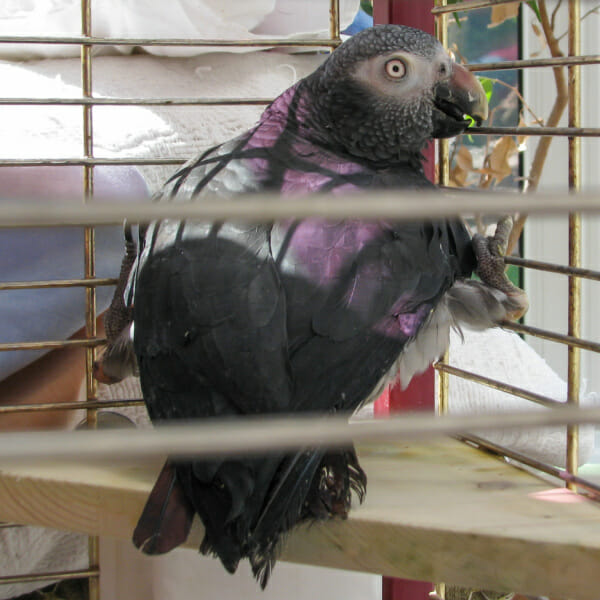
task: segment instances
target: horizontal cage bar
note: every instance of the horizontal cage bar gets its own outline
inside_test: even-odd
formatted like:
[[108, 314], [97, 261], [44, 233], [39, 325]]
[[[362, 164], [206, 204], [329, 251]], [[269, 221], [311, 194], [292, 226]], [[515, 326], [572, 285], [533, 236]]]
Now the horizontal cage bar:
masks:
[[600, 502], [600, 486], [594, 483], [580, 477], [572, 474], [567, 471], [542, 462], [510, 449], [504, 446], [499, 445], [473, 434], [462, 434], [453, 437], [459, 440], [476, 446], [497, 455], [502, 458], [509, 458], [566, 482], [574, 483], [574, 484], [593, 493], [591, 498]]
[[600, 281], [600, 271], [562, 265], [522, 258], [513, 256], [505, 256], [505, 263], [517, 266], [524, 268], [528, 268], [572, 276], [596, 281]]
[[366, 203], [363, 195], [351, 194], [344, 197], [331, 194], [316, 194], [300, 198], [281, 199], [277, 194], [250, 195], [241, 200], [207, 196], [200, 202], [132, 202], [125, 204], [116, 202], [91, 203], [84, 205], [77, 202], [54, 202], [52, 212], [47, 211], [47, 203], [6, 201], [0, 205], [0, 227], [23, 227], [105, 225], [121, 224], [126, 219], [131, 222], [142, 223], [168, 218], [182, 220], [187, 219], [218, 220], [237, 219], [254, 222], [277, 219], [319, 217], [336, 219], [353, 218], [373, 219], [388, 218], [403, 220], [457, 216], [478, 213], [494, 215], [525, 211], [531, 214], [564, 214], [575, 211], [600, 213], [600, 205], [596, 194], [582, 193], [576, 195], [541, 193], [537, 194], [491, 193], [474, 192], [466, 194], [459, 189], [459, 193], [447, 194], [407, 191], [402, 194], [402, 202], [398, 202], [398, 192], [371, 192]]
[[78, 278], [80, 279], [62, 280], [32, 281], [30, 282], [25, 281], [15, 282], [0, 282], [0, 291], [5, 290], [39, 289], [54, 288], [87, 287], [92, 287], [116, 285], [119, 280], [115, 278]]
[[520, 3], [522, 0], [465, 0], [458, 4], [454, 4], [435, 7], [431, 9], [431, 13], [435, 16], [440, 15], [457, 12], [462, 12], [504, 4], [513, 4]]
[[467, 134], [478, 135], [514, 135], [541, 136], [584, 137], [600, 137], [600, 128], [582, 127], [547, 127], [543, 126], [509, 127], [483, 127], [475, 127], [467, 129]]
[[266, 105], [272, 102], [274, 98], [153, 98], [104, 98], [85, 97], [81, 98], [0, 98], [0, 105], [24, 105], [41, 106], [52, 105], [77, 106], [81, 105], [88, 106], [215, 106], [228, 105]]
[[17, 43], [32, 44], [71, 45], [99, 46], [103, 45], [128, 46], [165, 46], [188, 47], [270, 47], [274, 46], [283, 47], [325, 47], [338, 46], [342, 41], [338, 39], [326, 38], [321, 39], [317, 38], [282, 39], [281, 38], [261, 39], [226, 40], [210, 39], [172, 38], [112, 38], [89, 36], [0, 36], [0, 43], [19, 44]]
[[0, 415], [21, 413], [42, 412], [57, 410], [79, 410], [94, 409], [119, 408], [133, 406], [140, 406], [144, 405], [143, 399], [121, 399], [117, 400], [93, 400], [70, 402], [52, 402], [36, 404], [6, 405], [0, 406]]
[[542, 67], [566, 66], [583, 65], [592, 65], [600, 63], [600, 55], [589, 55], [585, 56], [579, 56], [556, 58], [524, 59], [509, 61], [503, 61], [487, 63], [469, 64], [462, 65], [472, 72], [506, 70]]
[[179, 165], [184, 163], [190, 158], [179, 158], [173, 157], [165, 158], [138, 158], [132, 157], [130, 158], [62, 158], [52, 159], [48, 158], [42, 159], [0, 159], [0, 168], [3, 166], [18, 166], [22, 167], [37, 166], [116, 166], [121, 165], [144, 166]]
[[399, 417], [348, 422], [348, 414], [280, 417], [252, 416], [229, 420], [210, 419], [210, 421], [164, 425], [153, 429], [49, 431], [3, 433], [0, 437], [0, 454], [5, 465], [34, 461], [36, 465], [57, 460], [80, 462], [92, 460], [114, 460], [162, 458], [166, 455], [193, 457], [206, 457], [263, 454], [267, 452], [297, 449], [309, 446], [329, 448], [346, 446], [350, 442], [374, 442], [379, 444], [392, 440], [423, 440], [474, 431], [506, 429], [527, 429], [540, 426], [556, 426], [600, 423], [600, 407], [582, 408], [570, 406], [562, 406], [539, 411], [516, 411], [478, 415], [461, 415], [405, 414]]
[[528, 334], [543, 339], [594, 352], [600, 353], [600, 343], [595, 342], [568, 335], [560, 334], [547, 330], [539, 328], [511, 322], [504, 321], [500, 324], [504, 328], [520, 333]]
[[0, 576], [0, 585], [4, 585], [11, 584], [28, 582], [76, 579], [90, 577], [99, 577], [99, 569], [95, 569], [85, 569], [70, 571], [59, 571], [55, 572], [31, 574], [10, 576]]
[[69, 340], [60, 340], [29, 342], [0, 343], [0, 352], [7, 351], [35, 350], [42, 349], [54, 349], [68, 347], [80, 347], [85, 348], [98, 346], [106, 343], [106, 338], [93, 337], [93, 338]]
[[542, 395], [534, 393], [524, 389], [468, 371], [453, 366], [446, 363], [439, 362], [434, 364], [434, 368], [438, 370], [466, 380], [472, 381], [488, 387], [502, 391], [548, 407], [564, 405], [564, 403]]

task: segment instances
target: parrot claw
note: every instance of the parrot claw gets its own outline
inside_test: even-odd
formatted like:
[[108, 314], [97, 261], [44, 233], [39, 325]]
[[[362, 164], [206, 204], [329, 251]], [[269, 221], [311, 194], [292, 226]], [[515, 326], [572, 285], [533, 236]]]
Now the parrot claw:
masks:
[[513, 226], [513, 220], [510, 215], [506, 215], [500, 219], [497, 224], [495, 233], [491, 240], [494, 245], [497, 254], [501, 256], [505, 256], [507, 251], [510, 236]]
[[335, 517], [346, 519], [351, 507], [351, 492], [355, 491], [361, 504], [364, 498], [367, 480], [366, 475], [359, 464], [354, 448], [326, 454], [321, 462], [320, 471], [314, 479], [305, 504], [303, 519], [327, 519]]
[[528, 311], [529, 303], [526, 293], [511, 282], [506, 273], [505, 255], [507, 251], [510, 234], [513, 226], [513, 219], [508, 214], [498, 221], [494, 235], [486, 237], [477, 233], [473, 237], [473, 247], [477, 261], [476, 273], [483, 283], [505, 293], [511, 301], [511, 307], [506, 316], [512, 320], [518, 320]]

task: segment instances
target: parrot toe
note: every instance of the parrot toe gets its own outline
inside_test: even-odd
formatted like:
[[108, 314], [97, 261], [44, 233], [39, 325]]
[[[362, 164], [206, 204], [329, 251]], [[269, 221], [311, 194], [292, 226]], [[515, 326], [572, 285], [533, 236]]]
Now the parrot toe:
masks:
[[513, 222], [511, 216], [505, 216], [498, 221], [494, 236], [486, 237], [477, 233], [473, 237], [473, 247], [477, 261], [476, 273], [484, 283], [506, 294], [510, 302], [510, 308], [506, 316], [512, 320], [518, 320], [528, 311], [529, 303], [526, 293], [511, 282], [506, 273], [506, 265], [504, 257], [506, 253], [510, 234], [512, 230]]

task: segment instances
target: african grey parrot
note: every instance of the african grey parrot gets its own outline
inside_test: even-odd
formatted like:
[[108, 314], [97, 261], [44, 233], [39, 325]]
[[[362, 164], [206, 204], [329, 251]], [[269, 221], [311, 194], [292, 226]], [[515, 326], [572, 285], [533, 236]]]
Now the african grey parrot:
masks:
[[[166, 220], [152, 223], [143, 231], [128, 291], [133, 303], [133, 342], [145, 401], [153, 422], [286, 413], [351, 413], [400, 375], [403, 384], [441, 355], [447, 345], [449, 328], [462, 322], [483, 329], [525, 309], [524, 295], [505, 281], [501, 254], [506, 235], [479, 239], [475, 247], [460, 220], [406, 222], [308, 219], [255, 224]], [[294, 196], [316, 192], [353, 193], [379, 189], [431, 190], [421, 164], [421, 151], [431, 138], [453, 136], [467, 129], [470, 114], [478, 123], [487, 116], [487, 101], [479, 83], [466, 69], [454, 63], [435, 38], [417, 29], [385, 24], [364, 30], [339, 46], [316, 71], [281, 94], [268, 106], [255, 128], [192, 159], [168, 180], [157, 200], [168, 202], [200, 201], [208, 195], [232, 196], [268, 190]], [[165, 552], [185, 539], [194, 513], [199, 515], [206, 530], [200, 551], [217, 555], [227, 570], [234, 572], [240, 559], [248, 557], [257, 578], [265, 586], [283, 535], [301, 521], [347, 515], [352, 489], [362, 499], [367, 481], [352, 448], [329, 451], [311, 447], [298, 452], [222, 459], [171, 460], [163, 469], [134, 534], [135, 545], [150, 553]], [[479, 258], [493, 272], [483, 283], [469, 280]]]

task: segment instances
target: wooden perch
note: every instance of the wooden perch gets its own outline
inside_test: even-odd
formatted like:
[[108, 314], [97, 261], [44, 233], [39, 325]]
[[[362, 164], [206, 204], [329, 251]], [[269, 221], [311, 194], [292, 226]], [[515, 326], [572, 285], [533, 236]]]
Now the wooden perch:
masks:
[[[600, 585], [600, 505], [552, 485], [495, 458], [453, 440], [445, 439], [425, 445], [402, 443], [360, 447], [358, 455], [369, 478], [367, 501], [352, 511], [349, 520], [298, 528], [288, 541], [282, 560], [325, 566], [490, 589], [586, 600], [596, 599]], [[5, 468], [0, 474], [0, 519], [125, 539], [129, 539], [161, 464], [145, 463], [114, 467], [66, 465]], [[197, 521], [186, 545], [197, 549], [203, 530]]]

